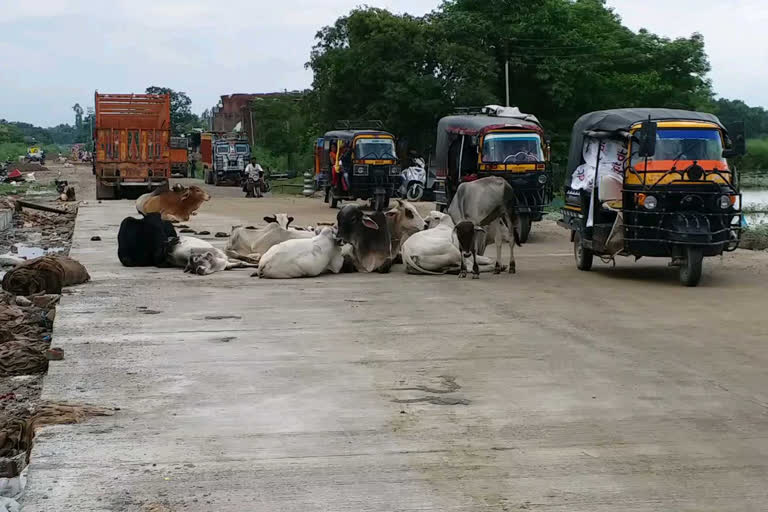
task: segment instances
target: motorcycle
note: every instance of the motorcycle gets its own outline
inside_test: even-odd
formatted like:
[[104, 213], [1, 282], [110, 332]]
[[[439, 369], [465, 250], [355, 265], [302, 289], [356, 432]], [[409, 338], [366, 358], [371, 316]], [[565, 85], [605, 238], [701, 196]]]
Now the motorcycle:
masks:
[[271, 191], [271, 186], [269, 182], [263, 176], [257, 180], [250, 176], [247, 176], [242, 190], [246, 192], [246, 197], [257, 197], [256, 193], [259, 188], [262, 195]]
[[401, 176], [401, 184], [398, 190], [399, 196], [410, 201], [419, 201], [423, 198], [426, 182], [426, 168], [423, 158], [415, 158], [412, 165], [402, 171]]

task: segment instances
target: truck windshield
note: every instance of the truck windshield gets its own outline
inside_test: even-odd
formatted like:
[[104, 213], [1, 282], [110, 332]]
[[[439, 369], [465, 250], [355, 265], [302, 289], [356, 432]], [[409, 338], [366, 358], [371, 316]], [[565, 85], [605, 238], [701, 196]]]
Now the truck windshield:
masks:
[[542, 149], [541, 138], [536, 133], [492, 133], [485, 136], [483, 141], [482, 156], [482, 161], [490, 163], [521, 163], [540, 162], [544, 160]]
[[[718, 129], [702, 129], [698, 128], [684, 129], [669, 129], [659, 128], [657, 132], [656, 148], [654, 156], [649, 158], [649, 162], [709, 161], [724, 162], [722, 155], [723, 150], [721, 134]], [[633, 141], [632, 160], [636, 163], [644, 162], [645, 158], [638, 157], [639, 144]]]
[[246, 144], [236, 144], [236, 152], [239, 154], [244, 154], [248, 153], [248, 145]]
[[220, 144], [216, 146], [216, 153], [219, 154], [225, 154], [229, 152], [229, 145], [227, 144]]
[[354, 153], [356, 159], [395, 159], [395, 148], [393, 140], [389, 138], [381, 138], [377, 139], [371, 138], [358, 138], [355, 143]]

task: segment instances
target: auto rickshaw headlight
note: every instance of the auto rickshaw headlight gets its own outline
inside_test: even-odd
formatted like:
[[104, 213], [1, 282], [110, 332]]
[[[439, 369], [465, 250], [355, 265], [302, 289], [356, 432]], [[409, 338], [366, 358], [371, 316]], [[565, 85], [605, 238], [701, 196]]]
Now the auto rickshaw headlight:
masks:
[[355, 165], [354, 170], [354, 175], [357, 176], [367, 176], [368, 174], [368, 166], [366, 165]]
[[546, 183], [548, 179], [546, 174], [540, 174], [538, 178], [538, 182], [541, 184], [545, 184]]
[[731, 197], [727, 195], [721, 195], [718, 201], [718, 204], [721, 209], [727, 209], [731, 206], [732, 202], [731, 201]]
[[651, 195], [647, 195], [644, 200], [643, 205], [647, 210], [653, 210], [657, 207], [658, 203], [656, 197]]
[[400, 175], [401, 171], [399, 166], [394, 165], [390, 167], [390, 175], [395, 176], [396, 176]]

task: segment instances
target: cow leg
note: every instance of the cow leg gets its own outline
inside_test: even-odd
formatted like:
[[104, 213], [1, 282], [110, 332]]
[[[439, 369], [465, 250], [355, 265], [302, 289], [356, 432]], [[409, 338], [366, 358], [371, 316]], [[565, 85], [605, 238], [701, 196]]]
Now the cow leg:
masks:
[[230, 270], [240, 268], [258, 268], [258, 264], [249, 263], [242, 261], [231, 261], [231, 260], [227, 262], [224, 270]]
[[501, 264], [500, 263], [502, 255], [502, 247], [503, 239], [501, 227], [499, 224], [500, 220], [494, 220], [495, 225], [494, 234], [494, 242], [496, 250], [496, 260], [494, 270], [494, 274], [500, 274], [502, 270]]
[[[510, 215], [508, 212], [506, 216], [507, 223], [509, 230], [509, 245], [510, 249], [509, 270], [509, 274], [515, 274], [516, 272], [514, 253], [515, 240], [517, 237], [517, 223], [518, 219], [516, 214]], [[500, 239], [497, 243], [501, 246], [502, 241]], [[500, 251], [499, 256], [500, 258]]]
[[478, 264], [477, 259], [477, 251], [475, 250], [474, 249], [472, 253], [473, 257], [473, 274], [472, 279], [479, 279], [479, 275], [480, 273]]
[[254, 264], [258, 264], [261, 255], [258, 253], [254, 253], [247, 255], [242, 255], [230, 249], [229, 249], [224, 252], [230, 260], [238, 260]]
[[458, 276], [460, 278], [466, 278], [467, 273], [465, 257], [462, 253], [460, 256], [460, 268]]

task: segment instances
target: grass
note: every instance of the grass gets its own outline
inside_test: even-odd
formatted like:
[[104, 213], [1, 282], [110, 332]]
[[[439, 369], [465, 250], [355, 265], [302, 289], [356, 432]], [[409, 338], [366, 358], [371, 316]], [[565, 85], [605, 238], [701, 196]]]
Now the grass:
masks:
[[768, 249], [768, 223], [762, 223], [746, 227], [742, 232], [740, 247], [745, 249], [760, 250]]
[[32, 191], [51, 191], [55, 189], [55, 184], [43, 185], [36, 182], [31, 183], [23, 183], [15, 185], [0, 183], [0, 197], [11, 195], [20, 195]]

